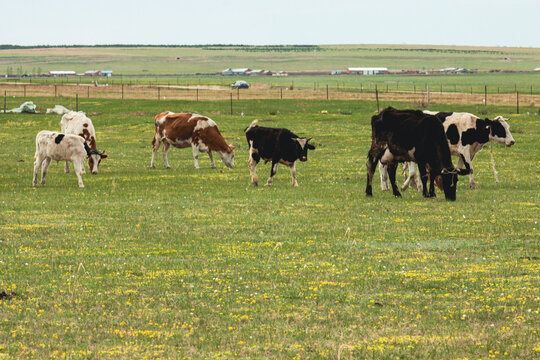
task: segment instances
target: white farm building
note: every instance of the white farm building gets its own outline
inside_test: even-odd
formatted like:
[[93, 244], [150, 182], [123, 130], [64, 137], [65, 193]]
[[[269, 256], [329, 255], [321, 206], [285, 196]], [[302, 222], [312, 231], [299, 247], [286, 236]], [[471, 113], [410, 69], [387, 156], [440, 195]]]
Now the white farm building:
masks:
[[388, 72], [388, 68], [384, 67], [349, 67], [348, 70], [350, 74], [365, 75], [371, 75], [384, 74]]

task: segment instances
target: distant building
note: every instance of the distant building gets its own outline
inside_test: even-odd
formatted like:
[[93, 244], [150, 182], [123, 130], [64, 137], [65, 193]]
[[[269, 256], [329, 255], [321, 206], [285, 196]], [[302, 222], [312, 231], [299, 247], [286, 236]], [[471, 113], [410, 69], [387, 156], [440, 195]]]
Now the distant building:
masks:
[[107, 77], [111, 77], [113, 72], [112, 70], [102, 70], [101, 72], [102, 76]]
[[348, 70], [350, 74], [365, 75], [373, 75], [384, 74], [388, 73], [388, 69], [385, 67], [349, 67]]
[[241, 68], [233, 69], [229, 68], [222, 71], [222, 75], [229, 76], [248, 75], [248, 71], [249, 72], [252, 70], [248, 68]]
[[250, 76], [258, 76], [271, 75], [272, 73], [271, 71], [267, 70], [255, 69], [257, 70], [251, 70], [246, 73]]
[[533, 71], [537, 72], [540, 71], [540, 67], [536, 67], [538, 68], [534, 68]]
[[52, 76], [72, 76], [76, 75], [76, 72], [74, 71], [49, 71], [49, 75]]
[[331, 75], [337, 75], [342, 74], [342, 70], [332, 70], [331, 73]]
[[85, 71], [84, 76], [102, 76], [101, 71], [95, 70], [88, 70], [90, 71]]

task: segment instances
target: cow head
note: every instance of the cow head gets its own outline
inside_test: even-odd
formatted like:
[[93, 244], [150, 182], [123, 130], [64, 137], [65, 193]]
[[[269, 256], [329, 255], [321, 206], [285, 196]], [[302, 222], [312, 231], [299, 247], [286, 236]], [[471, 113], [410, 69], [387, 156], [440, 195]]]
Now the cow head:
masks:
[[96, 149], [93, 149], [88, 152], [88, 165], [90, 170], [92, 174], [97, 174], [98, 172], [98, 166], [102, 159], [107, 158], [108, 156], [104, 151], [100, 152], [100, 151]]
[[514, 138], [510, 132], [510, 127], [506, 119], [502, 116], [496, 116], [493, 121], [486, 119], [486, 121], [490, 127], [490, 134], [489, 136], [490, 140], [493, 140], [500, 144], [504, 145], [508, 147], [512, 146], [515, 142]]
[[458, 175], [466, 175], [470, 173], [470, 168], [469, 170], [465, 169], [447, 168], [443, 168], [441, 172], [442, 183], [443, 191], [445, 195], [446, 200], [455, 201], [456, 199], [456, 192], [458, 179]]
[[230, 168], [234, 168], [234, 148], [236, 148], [232, 145], [227, 145], [227, 149], [224, 151], [220, 151], [218, 152], [220, 155], [225, 165]]
[[292, 140], [295, 142], [297, 158], [301, 161], [307, 161], [307, 150], [309, 149], [314, 150], [315, 148], [314, 146], [308, 143], [312, 138], [293, 138]]

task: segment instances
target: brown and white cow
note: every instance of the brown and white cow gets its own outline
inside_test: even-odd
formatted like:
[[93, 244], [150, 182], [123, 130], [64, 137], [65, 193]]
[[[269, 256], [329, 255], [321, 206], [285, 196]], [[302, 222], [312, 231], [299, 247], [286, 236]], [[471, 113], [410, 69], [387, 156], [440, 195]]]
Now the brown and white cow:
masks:
[[36, 139], [36, 147], [33, 178], [33, 187], [37, 186], [37, 174], [41, 166], [41, 185], [45, 186], [45, 179], [48, 168], [52, 160], [61, 161], [72, 161], [78, 180], [79, 187], [84, 188], [81, 175], [83, 172], [83, 162], [86, 156], [90, 156], [91, 150], [83, 138], [77, 135], [65, 134], [44, 130], [37, 134]]
[[[78, 112], [70, 111], [62, 116], [60, 124], [62, 133], [67, 134], [71, 134], [80, 136], [85, 139], [85, 141], [91, 149], [88, 159], [88, 165], [92, 174], [98, 174], [98, 166], [102, 159], [107, 158], [108, 155], [97, 150], [95, 129], [94, 129], [92, 121], [82, 112]], [[65, 165], [65, 173], [69, 172], [68, 162], [66, 160]], [[83, 174], [84, 172], [84, 166], [83, 168]]]
[[193, 155], [196, 169], [199, 169], [198, 158], [199, 152], [207, 152], [210, 158], [212, 168], [216, 168], [212, 154], [212, 150], [218, 152], [225, 165], [230, 168], [234, 168], [234, 145], [228, 145], [218, 129], [217, 125], [212, 119], [198, 114], [190, 113], [176, 113], [167, 111], [160, 114], [155, 117], [155, 134], [152, 142], [153, 150], [150, 167], [155, 169], [155, 154], [163, 141], [163, 149], [162, 149], [165, 168], [170, 168], [167, 158], [167, 153], [171, 145], [178, 148], [192, 147]]

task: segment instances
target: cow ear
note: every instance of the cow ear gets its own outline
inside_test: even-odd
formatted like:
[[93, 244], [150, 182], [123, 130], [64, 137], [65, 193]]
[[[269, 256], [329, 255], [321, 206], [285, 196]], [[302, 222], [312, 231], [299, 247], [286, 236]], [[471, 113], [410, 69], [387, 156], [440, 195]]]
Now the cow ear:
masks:
[[470, 169], [456, 169], [458, 175], [462, 176], [465, 175], [469, 175], [470, 173]]
[[307, 148], [312, 150], [316, 149], [314, 148], [316, 147], [311, 144], [307, 144]]
[[231, 151], [235, 149], [235, 146], [231, 144], [230, 143], [229, 147]]
[[101, 156], [102, 160], [103, 158], [107, 158], [109, 156], [107, 154], [103, 153], [99, 155]]

